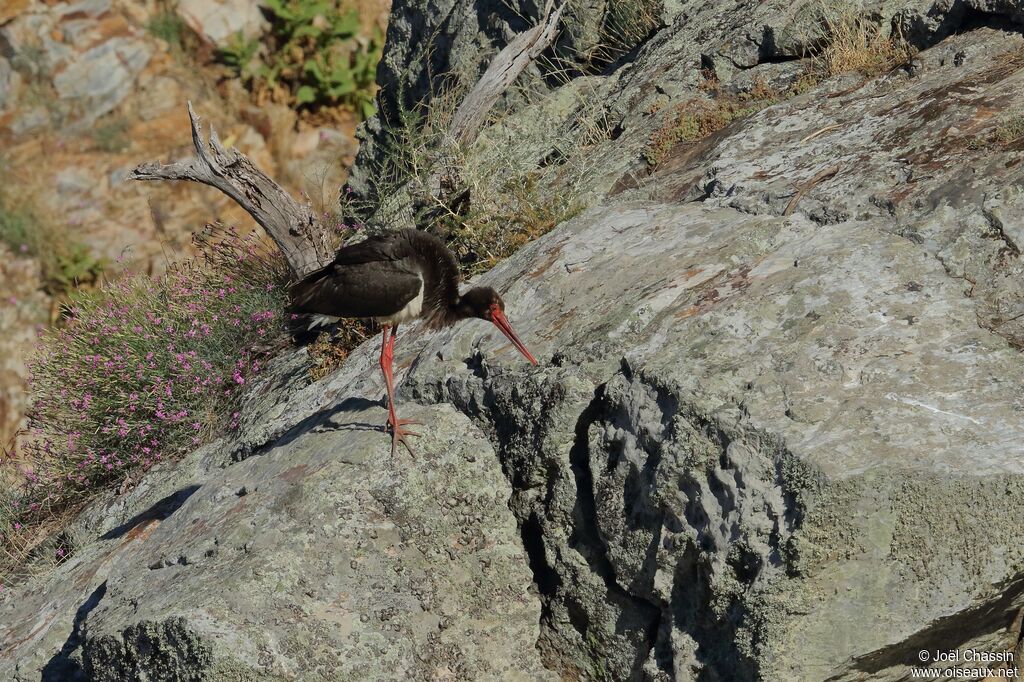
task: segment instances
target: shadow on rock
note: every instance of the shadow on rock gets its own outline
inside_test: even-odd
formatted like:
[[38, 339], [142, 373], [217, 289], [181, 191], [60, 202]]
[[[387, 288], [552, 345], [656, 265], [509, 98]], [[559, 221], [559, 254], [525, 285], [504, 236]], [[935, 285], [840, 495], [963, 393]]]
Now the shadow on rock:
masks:
[[69, 682], [88, 679], [80, 662], [71, 656], [80, 646], [84, 639], [84, 622], [88, 615], [100, 602], [106, 594], [107, 585], [105, 580], [92, 593], [78, 609], [75, 616], [72, 630], [66, 641], [59, 652], [51, 658], [41, 671], [41, 682]]
[[278, 438], [271, 439], [267, 444], [250, 452], [236, 457], [238, 461], [253, 456], [261, 455], [273, 449], [285, 446], [294, 441], [304, 434], [313, 431], [383, 431], [383, 425], [377, 425], [364, 422], [349, 422], [340, 424], [333, 421], [333, 417], [342, 413], [364, 411], [368, 409], [381, 406], [381, 402], [359, 397], [350, 397], [329, 408], [316, 412], [289, 429]]
[[201, 486], [197, 484], [185, 487], [168, 496], [163, 498], [146, 510], [137, 514], [130, 519], [102, 535], [100, 539], [109, 540], [120, 538], [137, 526], [147, 521], [156, 520], [162, 521], [168, 518], [180, 508]]

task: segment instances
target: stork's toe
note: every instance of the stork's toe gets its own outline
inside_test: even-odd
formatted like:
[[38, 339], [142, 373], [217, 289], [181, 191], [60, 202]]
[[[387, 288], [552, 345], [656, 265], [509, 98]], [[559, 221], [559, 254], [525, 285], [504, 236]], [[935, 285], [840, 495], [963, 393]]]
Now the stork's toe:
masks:
[[402, 443], [406, 448], [411, 456], [415, 456], [415, 453], [412, 447], [406, 438], [408, 436], [413, 436], [418, 437], [420, 434], [403, 430], [400, 425], [392, 430], [392, 456], [394, 456], [396, 452], [398, 443]]

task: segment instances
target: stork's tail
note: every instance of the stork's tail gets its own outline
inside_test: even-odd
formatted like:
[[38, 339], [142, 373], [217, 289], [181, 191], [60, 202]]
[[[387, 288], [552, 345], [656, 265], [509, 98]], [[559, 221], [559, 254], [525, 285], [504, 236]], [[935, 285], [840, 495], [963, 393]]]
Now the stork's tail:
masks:
[[330, 327], [337, 323], [340, 318], [317, 314], [292, 314], [288, 324], [288, 331], [298, 345], [305, 345], [315, 340], [322, 331], [331, 331]]

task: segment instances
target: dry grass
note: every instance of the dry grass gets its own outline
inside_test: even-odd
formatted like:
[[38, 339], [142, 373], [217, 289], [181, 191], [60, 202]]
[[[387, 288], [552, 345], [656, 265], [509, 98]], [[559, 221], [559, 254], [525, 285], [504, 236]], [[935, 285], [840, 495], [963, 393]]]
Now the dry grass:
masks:
[[467, 189], [472, 197], [474, 187], [480, 187], [480, 199], [468, 209], [464, 210], [438, 203], [438, 207], [443, 209], [434, 219], [434, 230], [443, 234], [449, 247], [457, 257], [465, 274], [471, 276], [488, 270], [529, 242], [541, 236], [583, 209], [583, 202], [573, 195], [559, 196], [553, 192], [546, 192], [539, 172], [515, 173], [499, 186], [478, 176], [467, 179]]
[[311, 360], [310, 375], [314, 381], [324, 378], [339, 368], [347, 358], [352, 350], [368, 338], [372, 333], [371, 327], [369, 323], [359, 320], [342, 319], [336, 326], [335, 333], [321, 332], [313, 343], [308, 346], [308, 352]]
[[[717, 81], [709, 79], [704, 89], [709, 93], [709, 99], [693, 99], [677, 105], [674, 112], [651, 136], [642, 156], [650, 168], [657, 168], [672, 150], [681, 144], [693, 143], [740, 119], [778, 102], [805, 92], [828, 78], [850, 72], [857, 72], [866, 77], [884, 74], [913, 57], [913, 48], [900, 35], [888, 35], [876, 24], [848, 13], [834, 14], [822, 8], [821, 21], [825, 29], [824, 46], [806, 61], [805, 72], [786, 90], [774, 90], [761, 82], [748, 92], [739, 95], [723, 93]], [[1019, 124], [1024, 132], [1024, 116]], [[1010, 126], [1008, 134], [1015, 130]]]
[[723, 128], [732, 122], [750, 115], [779, 101], [789, 94], [776, 92], [763, 83], [758, 83], [750, 92], [737, 95], [724, 93], [717, 89], [717, 85], [709, 87], [712, 97], [706, 100], [700, 99], [690, 100], [677, 105], [672, 116], [652, 134], [642, 156], [650, 168], [657, 168], [672, 150], [680, 144], [687, 144], [695, 142]]
[[[593, 44], [574, 45], [571, 49], [566, 45], [556, 44], [555, 49], [537, 59], [537, 64], [548, 84], [563, 85], [578, 76], [599, 74], [639, 47], [661, 27], [663, 0], [623, 0], [607, 3], [597, 26], [585, 26], [593, 16], [595, 4], [584, 0], [569, 0], [561, 20], [568, 34], [579, 33], [583, 41], [593, 40]], [[590, 39], [590, 32], [596, 30], [596, 35]], [[533, 22], [529, 17], [523, 17], [527, 22]]]
[[1024, 138], [1024, 112], [1016, 111], [1004, 114], [998, 121], [995, 128], [978, 135], [968, 135], [962, 139], [963, 148], [969, 151], [976, 152], [986, 150], [993, 150], [1013, 144]]
[[876, 24], [848, 13], [836, 15], [823, 12], [822, 21], [826, 30], [825, 47], [811, 58], [808, 75], [818, 80], [823, 80], [843, 73], [858, 72], [869, 78], [889, 71], [913, 56], [913, 48], [899, 35], [888, 35]]
[[1024, 136], [1024, 113], [1016, 112], [1009, 115], [999, 123], [994, 132], [993, 137], [995, 141], [1001, 144], [1007, 144], [1015, 141]]
[[[536, 158], [522, 152], [521, 143], [530, 137], [530, 131], [512, 116], [500, 115], [472, 146], [450, 145], [435, 160], [440, 164], [432, 170], [441, 181], [444, 192], [430, 194], [419, 215], [420, 223], [443, 237], [459, 261], [466, 276], [472, 276], [490, 269], [527, 243], [543, 235], [584, 208], [583, 188], [591, 170], [584, 161], [586, 150], [607, 135], [590, 102], [578, 102], [573, 126], [553, 142], [548, 158], [538, 167]], [[440, 129], [447, 125], [443, 108]]]
[[607, 135], [602, 126], [581, 107], [571, 134], [555, 143], [551, 162], [538, 167], [536, 158], [524, 155], [518, 144], [523, 137], [511, 131], [518, 125], [505, 112], [493, 115], [488, 132], [468, 146], [447, 135], [466, 87], [453, 77], [444, 83], [427, 103], [395, 115], [387, 133], [384, 161], [372, 173], [374, 184], [370, 203], [351, 201], [343, 194], [342, 219], [345, 223], [369, 215], [368, 223], [390, 228], [396, 225], [415, 226], [441, 236], [456, 256], [466, 277], [485, 271], [532, 239], [539, 237], [583, 208], [582, 188], [590, 168], [583, 163], [582, 151]]
[[601, 27], [599, 44], [589, 57], [591, 63], [599, 66], [613, 63], [622, 56], [630, 52], [640, 45], [657, 30], [661, 23], [660, 15], [662, 10], [662, 0], [623, 0], [608, 3]]

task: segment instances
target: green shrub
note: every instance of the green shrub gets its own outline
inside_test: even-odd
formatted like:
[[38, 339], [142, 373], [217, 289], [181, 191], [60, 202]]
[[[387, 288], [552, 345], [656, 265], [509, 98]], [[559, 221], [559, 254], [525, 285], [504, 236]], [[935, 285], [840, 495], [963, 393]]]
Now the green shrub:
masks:
[[25, 211], [12, 208], [0, 203], [0, 240], [6, 243], [17, 253], [35, 256], [39, 253], [40, 239], [35, 220]]
[[98, 150], [108, 153], [115, 153], [122, 152], [130, 146], [131, 142], [128, 134], [129, 124], [125, 118], [120, 116], [99, 124], [92, 130], [92, 137]]
[[362, 25], [355, 10], [342, 11], [335, 0], [266, 0], [266, 7], [271, 16], [271, 29], [264, 45], [239, 35], [219, 53], [221, 61], [233, 69], [245, 84], [256, 92], [258, 99], [263, 95], [284, 100], [291, 104], [313, 108], [329, 105], [343, 104], [351, 106], [363, 119], [373, 115], [376, 67], [383, 50], [383, 33], [375, 26], [369, 38], [361, 38]]
[[146, 24], [147, 31], [156, 38], [163, 40], [173, 47], [181, 48], [187, 30], [185, 22], [177, 13], [170, 9], [164, 8], [152, 16]]
[[85, 285], [91, 285], [98, 281], [104, 269], [104, 263], [93, 255], [87, 246], [69, 238], [66, 230], [59, 230], [48, 222], [39, 218], [37, 211], [10, 198], [9, 194], [0, 191], [0, 241], [4, 242], [16, 253], [38, 258], [41, 265], [44, 287], [52, 296], [63, 296], [77, 287]]

